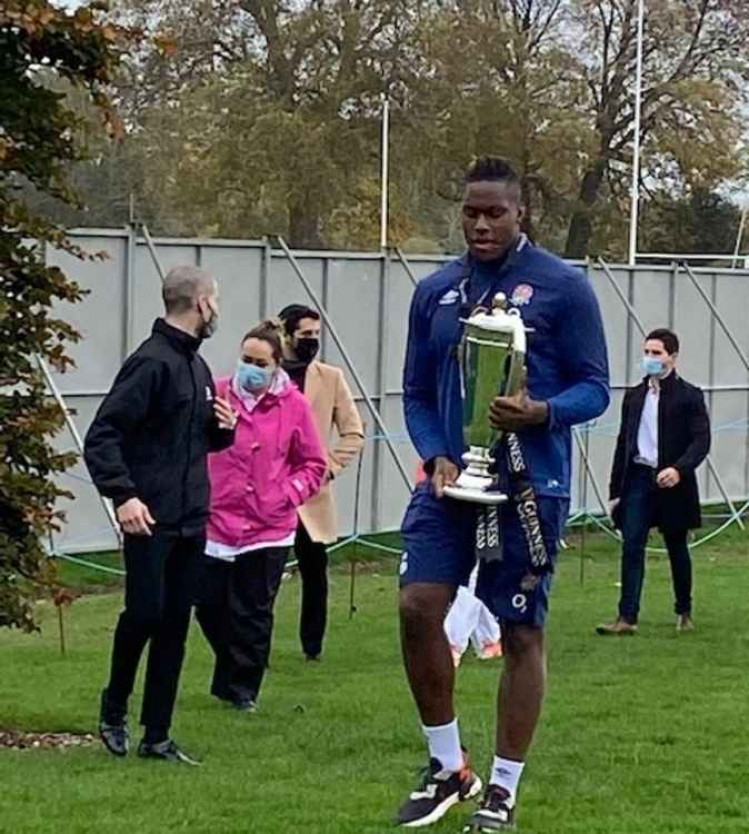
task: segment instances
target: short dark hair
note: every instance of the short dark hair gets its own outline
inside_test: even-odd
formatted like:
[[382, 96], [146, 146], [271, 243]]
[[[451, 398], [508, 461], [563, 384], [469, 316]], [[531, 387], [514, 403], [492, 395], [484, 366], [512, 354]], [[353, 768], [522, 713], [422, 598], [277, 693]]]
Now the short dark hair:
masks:
[[678, 337], [673, 331], [667, 328], [656, 328], [646, 335], [646, 341], [651, 340], [658, 340], [662, 342], [665, 349], [670, 356], [678, 353], [680, 345]]
[[465, 184], [481, 181], [499, 181], [520, 187], [520, 180], [517, 173], [511, 164], [503, 158], [496, 156], [485, 156], [477, 159], [470, 165], [465, 174], [464, 178]]
[[279, 323], [272, 320], [266, 320], [250, 330], [243, 337], [241, 341], [242, 346], [247, 339], [257, 339], [265, 342], [270, 345], [274, 360], [280, 365], [283, 358], [283, 351]]
[[321, 317], [318, 311], [308, 306], [300, 304], [292, 304], [286, 306], [279, 314], [283, 329], [288, 336], [293, 336], [301, 320], [305, 318], [309, 318], [318, 321]]

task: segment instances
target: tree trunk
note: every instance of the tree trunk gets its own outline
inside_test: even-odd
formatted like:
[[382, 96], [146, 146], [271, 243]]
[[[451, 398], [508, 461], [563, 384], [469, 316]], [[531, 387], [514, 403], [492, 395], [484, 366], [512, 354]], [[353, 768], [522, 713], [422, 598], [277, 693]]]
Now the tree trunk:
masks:
[[320, 233], [320, 221], [319, 212], [316, 206], [302, 201], [289, 206], [289, 243], [293, 248], [308, 249], [323, 249], [323, 244]]
[[521, 224], [521, 229], [528, 237], [531, 241], [535, 241], [533, 217], [533, 189], [528, 177], [524, 175], [521, 179], [521, 197], [525, 208], [525, 212]]
[[580, 189], [577, 206], [570, 221], [564, 256], [571, 259], [582, 259], [587, 256], [593, 229], [593, 211], [605, 173], [605, 164], [604, 160], [598, 160], [593, 167], [586, 171]]

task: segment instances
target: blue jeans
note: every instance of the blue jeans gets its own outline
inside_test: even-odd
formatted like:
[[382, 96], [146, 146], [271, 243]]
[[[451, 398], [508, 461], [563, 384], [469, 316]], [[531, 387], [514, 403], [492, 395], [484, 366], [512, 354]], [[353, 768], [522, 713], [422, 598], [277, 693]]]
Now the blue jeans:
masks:
[[[621, 594], [619, 606], [619, 617], [631, 624], [637, 623], [645, 571], [645, 552], [650, 528], [656, 522], [656, 493], [659, 488], [655, 481], [655, 472], [649, 467], [633, 464], [630, 470], [622, 497], [620, 514], [623, 543], [621, 569]], [[675, 611], [677, 615], [691, 613], [692, 572], [691, 559], [687, 544], [687, 529], [674, 531], [664, 531], [664, 538], [670, 561], [675, 598]]]

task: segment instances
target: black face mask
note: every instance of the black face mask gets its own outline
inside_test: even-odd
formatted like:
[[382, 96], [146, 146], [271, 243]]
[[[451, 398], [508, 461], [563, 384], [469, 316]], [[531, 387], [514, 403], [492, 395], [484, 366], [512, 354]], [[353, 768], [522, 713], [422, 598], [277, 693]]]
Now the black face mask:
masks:
[[302, 363], [309, 364], [316, 356], [319, 350], [320, 342], [318, 338], [300, 338], [295, 341], [294, 346], [294, 350], [298, 358]]

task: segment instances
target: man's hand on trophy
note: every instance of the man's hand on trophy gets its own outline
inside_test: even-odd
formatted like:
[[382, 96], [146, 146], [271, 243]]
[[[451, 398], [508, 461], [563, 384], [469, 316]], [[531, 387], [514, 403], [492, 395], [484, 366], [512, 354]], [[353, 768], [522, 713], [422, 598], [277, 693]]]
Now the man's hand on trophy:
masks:
[[515, 431], [527, 426], [542, 425], [548, 421], [549, 415], [549, 407], [547, 402], [533, 399], [528, 395], [527, 387], [523, 386], [515, 395], [507, 397], [496, 397], [491, 404], [489, 411], [489, 422], [496, 429], [504, 431]]
[[434, 459], [433, 466], [433, 473], [431, 479], [431, 483], [434, 493], [437, 498], [443, 498], [445, 486], [446, 487], [454, 484], [460, 473], [459, 468], [449, 459], [443, 456], [439, 456]]

